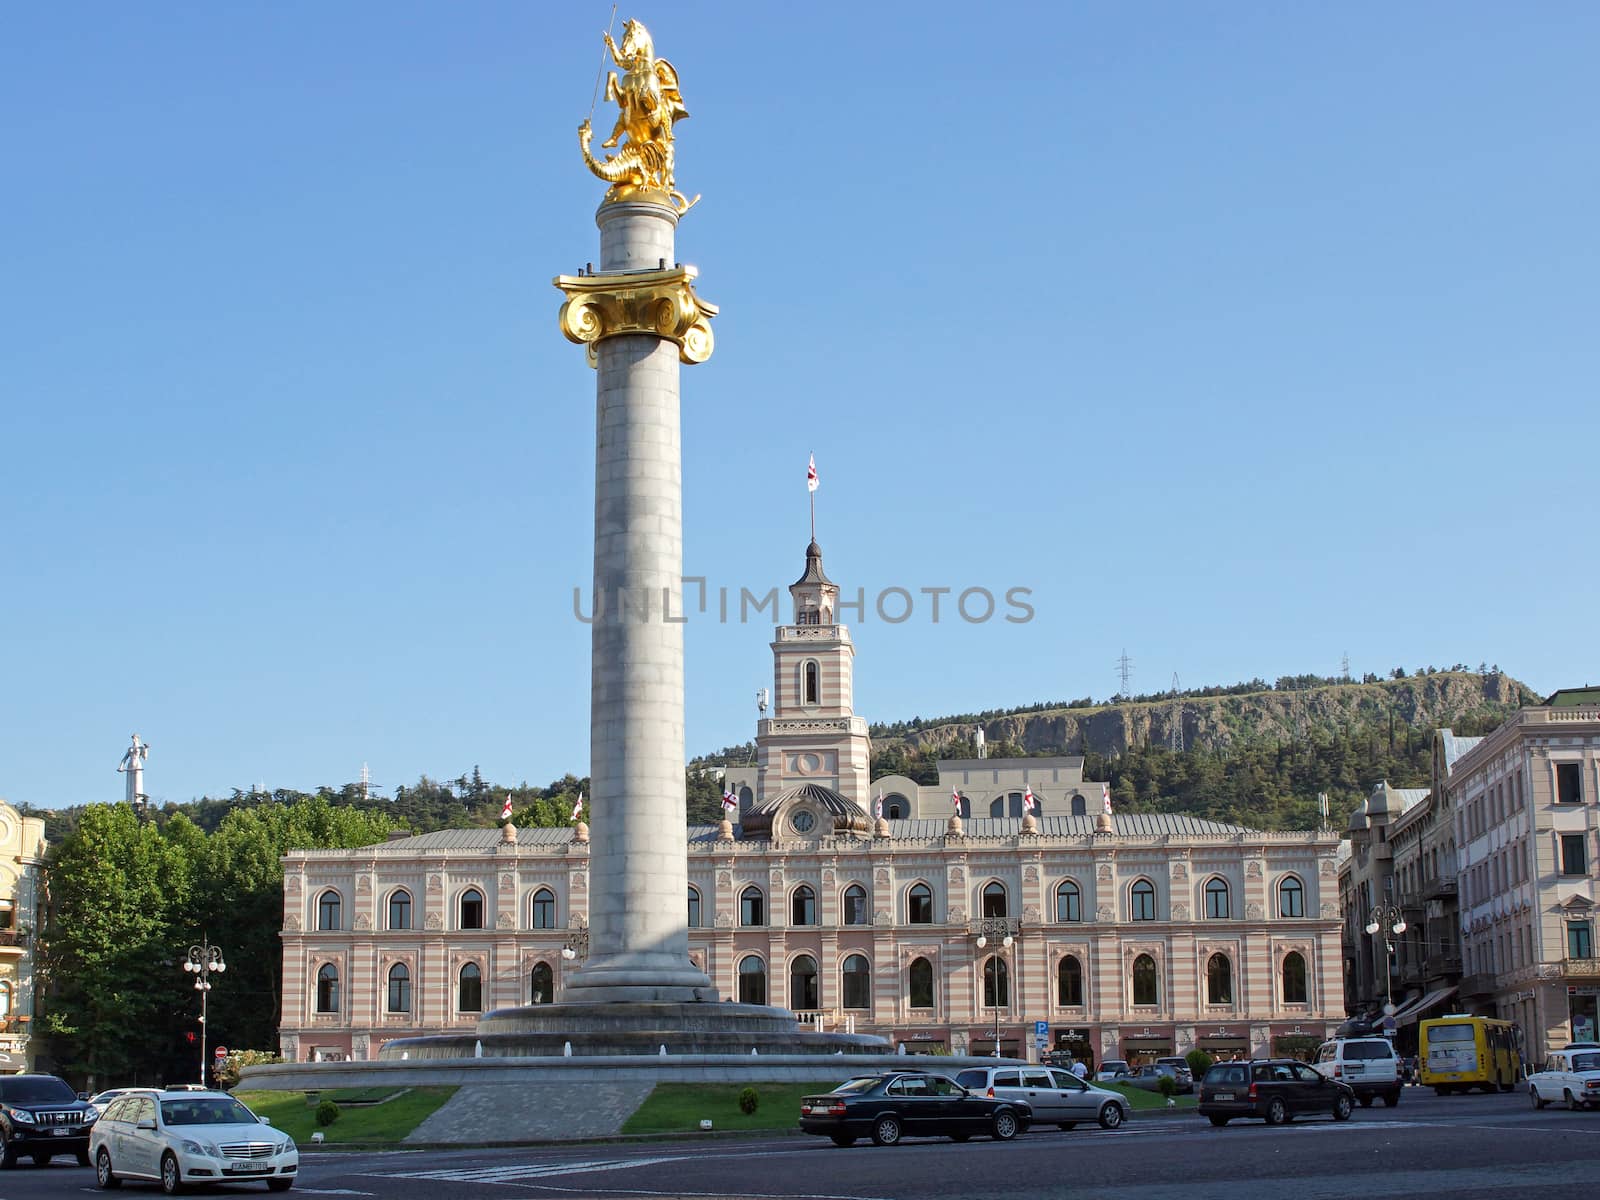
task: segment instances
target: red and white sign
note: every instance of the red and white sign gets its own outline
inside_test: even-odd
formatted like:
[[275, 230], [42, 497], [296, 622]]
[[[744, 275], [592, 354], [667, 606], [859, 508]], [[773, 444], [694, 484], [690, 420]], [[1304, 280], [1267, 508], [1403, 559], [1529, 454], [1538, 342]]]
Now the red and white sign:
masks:
[[214, 1055], [218, 1060], [225, 1058], [228, 1053], [226, 1046], [219, 1045], [214, 1048]]

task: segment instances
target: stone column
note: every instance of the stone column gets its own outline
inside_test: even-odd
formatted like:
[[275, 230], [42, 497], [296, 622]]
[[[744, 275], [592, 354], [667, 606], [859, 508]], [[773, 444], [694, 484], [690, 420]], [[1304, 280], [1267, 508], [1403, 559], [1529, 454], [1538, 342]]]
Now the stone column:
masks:
[[674, 235], [678, 214], [669, 204], [613, 200], [602, 205], [596, 217], [601, 233], [601, 271], [587, 278], [590, 293], [609, 288], [590, 309], [598, 326], [591, 353], [597, 370], [596, 473], [592, 627], [590, 903], [589, 958], [567, 983], [570, 1002], [716, 1000], [716, 991], [688, 958], [679, 377], [682, 342], [670, 336], [686, 295], [697, 318], [687, 274], [675, 264]]

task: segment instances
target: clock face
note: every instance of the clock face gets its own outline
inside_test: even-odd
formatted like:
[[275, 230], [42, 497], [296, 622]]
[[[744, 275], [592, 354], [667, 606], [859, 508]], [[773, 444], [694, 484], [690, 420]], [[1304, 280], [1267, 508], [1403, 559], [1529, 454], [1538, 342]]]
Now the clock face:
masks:
[[809, 832], [813, 828], [815, 817], [809, 810], [801, 810], [793, 814], [790, 822], [794, 830], [801, 833]]

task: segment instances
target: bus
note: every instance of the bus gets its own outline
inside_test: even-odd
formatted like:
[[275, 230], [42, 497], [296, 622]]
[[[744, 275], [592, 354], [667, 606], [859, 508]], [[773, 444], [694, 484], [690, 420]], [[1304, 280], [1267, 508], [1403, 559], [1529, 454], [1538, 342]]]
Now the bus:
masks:
[[1450, 1015], [1420, 1022], [1418, 1063], [1421, 1085], [1432, 1087], [1440, 1095], [1467, 1091], [1475, 1087], [1488, 1091], [1510, 1092], [1522, 1074], [1519, 1029], [1511, 1022], [1469, 1015]]

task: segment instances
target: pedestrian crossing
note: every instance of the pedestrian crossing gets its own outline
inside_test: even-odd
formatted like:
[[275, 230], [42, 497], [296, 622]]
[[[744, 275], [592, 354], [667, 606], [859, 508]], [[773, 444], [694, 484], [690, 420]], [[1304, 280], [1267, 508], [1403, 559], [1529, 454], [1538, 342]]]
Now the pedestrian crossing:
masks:
[[511, 1163], [482, 1167], [451, 1167], [417, 1171], [383, 1172], [382, 1178], [468, 1183], [513, 1184], [529, 1180], [577, 1174], [622, 1170], [685, 1161], [690, 1155], [663, 1155], [665, 1156], [575, 1160], [539, 1163]]

